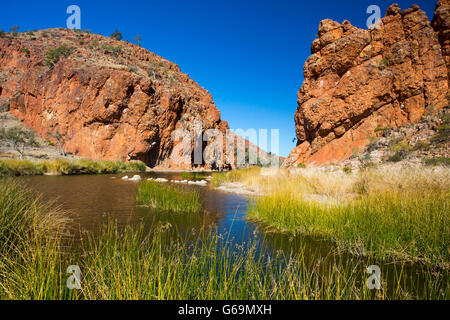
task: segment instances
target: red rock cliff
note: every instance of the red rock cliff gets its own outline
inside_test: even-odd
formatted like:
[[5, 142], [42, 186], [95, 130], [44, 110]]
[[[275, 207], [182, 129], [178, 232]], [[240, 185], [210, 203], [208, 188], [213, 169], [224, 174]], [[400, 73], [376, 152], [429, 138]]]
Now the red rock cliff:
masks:
[[[169, 158], [174, 146], [171, 137], [173, 130], [179, 128], [192, 129], [193, 120], [202, 120], [204, 129], [216, 128], [225, 132], [229, 125], [220, 119], [220, 113], [215, 106], [211, 95], [186, 75], [180, 72], [178, 66], [138, 46], [97, 35], [64, 29], [50, 29], [32, 33], [8, 34], [0, 39], [0, 107], [6, 109], [43, 137], [52, 140], [57, 130], [64, 138], [66, 151], [86, 158], [116, 160], [141, 160], [150, 166], [176, 166]], [[72, 51], [69, 56], [63, 57], [52, 67], [45, 64], [48, 51], [64, 45]]]
[[354, 27], [347, 20], [341, 24], [331, 20], [321, 21], [319, 28], [319, 38], [312, 43], [312, 54], [307, 60], [304, 66], [304, 82], [298, 94], [298, 107], [295, 115], [296, 131], [298, 143], [285, 162], [284, 166], [291, 166], [300, 163], [309, 163], [322, 164], [344, 160], [365, 146], [377, 127], [399, 126], [405, 123], [418, 121], [425, 112], [433, 112], [447, 105], [449, 96], [449, 68], [450, 64], [449, 31], [449, 0], [442, 0], [437, 3], [435, 17], [432, 25], [424, 12], [416, 5], [402, 12], [396, 4], [389, 7], [379, 29], [365, 30]]

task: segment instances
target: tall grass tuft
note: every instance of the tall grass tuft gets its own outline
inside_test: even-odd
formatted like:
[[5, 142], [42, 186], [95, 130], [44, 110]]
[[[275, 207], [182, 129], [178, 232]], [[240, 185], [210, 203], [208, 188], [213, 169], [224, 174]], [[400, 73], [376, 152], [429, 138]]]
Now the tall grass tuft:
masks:
[[196, 172], [183, 172], [182, 174], [182, 178], [188, 180], [203, 180], [205, 178], [205, 174]]
[[186, 191], [179, 188], [166, 185], [152, 181], [145, 181], [140, 184], [136, 197], [138, 205], [147, 205], [159, 209], [177, 212], [185, 212], [192, 213], [201, 211], [202, 207], [199, 193], [194, 191]]
[[17, 182], [8, 179], [0, 181], [0, 299], [51, 299], [55, 297], [62, 297], [63, 287], [61, 282], [64, 275], [62, 271], [62, 260], [60, 238], [67, 225], [68, 217], [63, 211], [51, 204], [43, 203], [40, 197]]

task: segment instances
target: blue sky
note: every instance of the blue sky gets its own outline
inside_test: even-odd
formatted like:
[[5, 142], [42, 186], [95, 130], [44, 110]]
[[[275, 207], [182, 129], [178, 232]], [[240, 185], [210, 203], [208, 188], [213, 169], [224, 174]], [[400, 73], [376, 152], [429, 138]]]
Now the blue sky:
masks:
[[127, 39], [131, 40], [140, 33], [142, 46], [178, 64], [183, 72], [188, 74], [203, 87], [210, 91], [223, 119], [228, 121], [231, 128], [280, 129], [280, 154], [285, 157], [295, 145], [292, 141], [295, 136], [294, 114], [297, 106], [297, 93], [303, 81], [302, 68], [310, 53], [310, 46], [317, 33], [319, 22], [327, 17], [340, 22], [347, 19], [356, 26], [365, 28], [367, 17], [366, 10], [369, 5], [379, 5], [383, 17], [387, 7], [395, 1], [403, 10], [416, 3], [432, 18], [435, 4], [434, 0], [388, 0], [349, 0], [345, 1], [327, 0], [304, 1], [298, 0], [211, 0], [107, 1], [66, 1], [10, 1], [3, 3], [0, 13], [0, 28], [6, 31], [13, 25], [19, 25], [19, 31], [66, 26], [66, 8], [72, 4], [80, 5], [82, 16], [82, 29], [89, 29], [93, 32], [109, 36], [117, 28]]

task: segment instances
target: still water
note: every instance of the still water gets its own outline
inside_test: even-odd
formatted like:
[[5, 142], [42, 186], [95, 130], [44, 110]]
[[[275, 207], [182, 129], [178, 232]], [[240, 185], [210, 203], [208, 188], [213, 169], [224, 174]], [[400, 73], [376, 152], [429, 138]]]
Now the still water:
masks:
[[[95, 233], [101, 225], [113, 221], [122, 226], [132, 225], [142, 222], [149, 225], [162, 224], [169, 224], [181, 236], [194, 239], [200, 230], [211, 230], [229, 240], [232, 246], [245, 246], [249, 243], [256, 244], [261, 251], [288, 256], [302, 248], [307, 265], [317, 259], [328, 260], [331, 269], [334, 259], [344, 259], [354, 263], [355, 268], [354, 272], [365, 274], [365, 269], [370, 263], [364, 261], [364, 257], [357, 257], [344, 252], [337, 253], [337, 249], [332, 242], [320, 238], [299, 236], [294, 237], [284, 234], [270, 232], [262, 226], [248, 221], [246, 217], [250, 199], [246, 197], [214, 190], [210, 187], [204, 187], [192, 185], [184, 185], [179, 187], [199, 191], [203, 202], [204, 213], [195, 215], [171, 214], [164, 212], [159, 212], [151, 208], [137, 206], [135, 199], [139, 182], [124, 181], [121, 179], [125, 174], [111, 175], [65, 176], [46, 176], [24, 177], [20, 178], [33, 189], [42, 194], [44, 200], [54, 201], [64, 209], [69, 212], [76, 230], [85, 230]], [[407, 291], [411, 291], [412, 296], [421, 296], [421, 292], [426, 284], [422, 267], [415, 265], [404, 265], [400, 266], [390, 263], [386, 264], [378, 263], [386, 275], [385, 280], [387, 287], [394, 286], [400, 269], [406, 281], [400, 286]], [[171, 180], [183, 180], [181, 173], [146, 173], [140, 174], [143, 179], [151, 178], [165, 178]], [[442, 281], [443, 291], [448, 291], [447, 272]]]

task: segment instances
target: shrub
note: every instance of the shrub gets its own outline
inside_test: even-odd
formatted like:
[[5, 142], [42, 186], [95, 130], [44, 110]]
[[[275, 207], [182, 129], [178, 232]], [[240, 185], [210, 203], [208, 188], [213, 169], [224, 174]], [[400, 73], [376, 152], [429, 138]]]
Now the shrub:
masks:
[[14, 26], [8, 29], [14, 34], [12, 35], [17, 36], [18, 32], [19, 26]]
[[1, 29], [0, 30], [0, 38], [1, 38], [5, 36], [5, 32]]
[[410, 146], [405, 142], [401, 141], [391, 147], [391, 151], [395, 152], [394, 153], [394, 154], [388, 157], [388, 161], [391, 162], [398, 162], [406, 158], [411, 150]]
[[448, 141], [450, 137], [450, 117], [446, 115], [443, 119], [443, 123], [437, 128], [437, 133], [431, 138], [431, 142], [436, 143], [444, 143]]
[[122, 50], [122, 46], [112, 46], [102, 45], [101, 49], [103, 50], [105, 54], [115, 54], [113, 55], [119, 56], [120, 55]]
[[34, 34], [34, 32], [33, 31], [29, 31], [25, 33], [28, 35], [33, 36]]
[[351, 174], [352, 173], [352, 169], [349, 167], [344, 167], [343, 170], [343, 172], [347, 174]]
[[114, 39], [119, 41], [122, 40], [122, 33], [120, 32], [116, 29], [115, 32], [112, 33], [110, 37]]
[[30, 50], [26, 48], [22, 48], [21, 51], [24, 52], [28, 57], [30, 54]]
[[423, 141], [418, 141], [414, 146], [414, 150], [423, 150], [427, 151], [431, 149], [431, 148], [430, 144], [427, 143]]
[[306, 165], [302, 163], [298, 163], [297, 166], [297, 168], [306, 168], [307, 166]]
[[99, 45], [97, 40], [92, 40], [92, 41], [89, 45], [89, 49], [92, 49], [90, 50], [98, 48]]
[[6, 131], [3, 129], [0, 134], [0, 136], [4, 139], [11, 141], [15, 150], [20, 153], [20, 158], [22, 158], [24, 154], [25, 146], [40, 146], [35, 139], [34, 133], [30, 131], [25, 130], [19, 127], [13, 127]]
[[437, 166], [441, 165], [444, 166], [450, 166], [450, 158], [446, 157], [438, 157], [436, 158], [429, 158], [424, 160], [424, 164], [428, 166]]
[[62, 57], [66, 57], [70, 55], [72, 53], [72, 49], [69, 48], [64, 45], [61, 46], [52, 50], [50, 50], [46, 53], [45, 60], [45, 64], [50, 67], [53, 67]]

